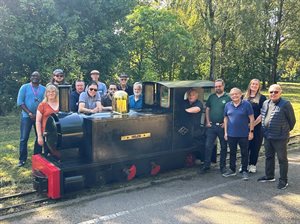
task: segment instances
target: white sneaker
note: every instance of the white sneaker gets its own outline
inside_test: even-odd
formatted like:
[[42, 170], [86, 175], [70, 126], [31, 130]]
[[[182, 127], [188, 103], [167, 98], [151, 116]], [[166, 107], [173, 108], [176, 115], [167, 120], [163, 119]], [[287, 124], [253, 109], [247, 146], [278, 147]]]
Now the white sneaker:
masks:
[[250, 165], [249, 168], [249, 172], [252, 173], [256, 173], [256, 166], [254, 165]]
[[240, 173], [242, 173], [242, 165], [240, 165], [239, 172]]

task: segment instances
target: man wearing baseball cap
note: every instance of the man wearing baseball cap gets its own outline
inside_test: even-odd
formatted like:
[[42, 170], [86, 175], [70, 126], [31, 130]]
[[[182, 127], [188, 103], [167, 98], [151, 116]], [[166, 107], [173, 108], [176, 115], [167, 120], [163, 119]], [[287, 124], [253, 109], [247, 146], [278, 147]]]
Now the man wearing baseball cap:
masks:
[[122, 90], [126, 92], [127, 92], [128, 96], [133, 95], [133, 90], [132, 86], [127, 85], [128, 79], [129, 79], [127, 74], [123, 73], [122, 72], [119, 76], [119, 80], [120, 84], [116, 86], [118, 87], [117, 88], [118, 90]]

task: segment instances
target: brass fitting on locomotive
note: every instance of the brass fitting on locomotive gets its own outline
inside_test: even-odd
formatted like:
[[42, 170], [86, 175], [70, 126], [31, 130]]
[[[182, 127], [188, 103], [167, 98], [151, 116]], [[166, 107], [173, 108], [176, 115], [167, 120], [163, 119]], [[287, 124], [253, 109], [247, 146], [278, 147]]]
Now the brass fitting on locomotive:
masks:
[[125, 91], [119, 90], [114, 93], [112, 103], [112, 110], [114, 113], [121, 114], [127, 114], [129, 111], [129, 99], [128, 95]]

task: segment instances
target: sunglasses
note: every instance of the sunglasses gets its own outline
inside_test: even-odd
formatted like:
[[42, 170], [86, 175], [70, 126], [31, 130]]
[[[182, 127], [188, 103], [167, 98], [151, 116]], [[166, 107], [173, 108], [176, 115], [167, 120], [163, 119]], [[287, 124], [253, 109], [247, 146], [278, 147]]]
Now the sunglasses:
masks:
[[64, 75], [54, 75], [57, 77], [64, 77]]
[[280, 92], [278, 91], [271, 91], [268, 93], [273, 94], [278, 94]]
[[90, 91], [94, 91], [97, 92], [98, 90], [93, 88], [89, 88]]

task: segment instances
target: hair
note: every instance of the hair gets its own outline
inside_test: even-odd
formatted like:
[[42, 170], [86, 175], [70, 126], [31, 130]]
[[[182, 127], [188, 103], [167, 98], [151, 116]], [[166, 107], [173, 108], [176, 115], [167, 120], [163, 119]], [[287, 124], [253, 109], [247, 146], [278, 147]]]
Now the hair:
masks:
[[270, 89], [272, 87], [276, 89], [281, 93], [282, 91], [282, 89], [280, 85], [278, 84], [273, 84], [268, 88]]
[[221, 82], [224, 87], [225, 87], [225, 83], [223, 79], [217, 79], [213, 82], [217, 83], [215, 82]]
[[142, 91], [142, 84], [139, 82], [135, 82], [133, 86], [133, 87], [136, 86], [138, 86]]
[[90, 87], [92, 85], [96, 85], [98, 89], [98, 83], [95, 81], [90, 81], [87, 86]]
[[239, 88], [235, 87], [233, 87], [230, 91], [230, 95], [231, 93], [231, 92], [236, 91], [240, 93], [241, 95], [242, 93], [242, 92]]
[[47, 93], [48, 91], [55, 90], [56, 96], [56, 100], [59, 101], [59, 91], [57, 87], [56, 86], [56, 85], [50, 83], [46, 85], [46, 88], [44, 98], [42, 102], [48, 102]]
[[187, 96], [188, 96], [193, 92], [195, 92], [198, 96], [198, 93], [196, 89], [194, 88], [192, 88], [187, 91]]
[[[244, 98], [246, 100], [248, 100], [254, 103], [257, 103], [258, 105], [261, 96], [260, 89], [261, 91], [261, 87], [260, 80], [258, 79], [253, 79], [249, 82], [248, 87], [245, 93]], [[259, 83], [259, 87], [257, 92], [256, 93], [254, 98], [252, 98], [250, 97], [251, 93], [250, 87], [252, 82], [254, 82], [255, 81]]]

